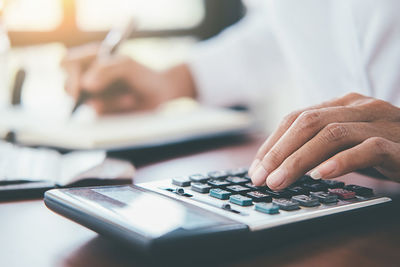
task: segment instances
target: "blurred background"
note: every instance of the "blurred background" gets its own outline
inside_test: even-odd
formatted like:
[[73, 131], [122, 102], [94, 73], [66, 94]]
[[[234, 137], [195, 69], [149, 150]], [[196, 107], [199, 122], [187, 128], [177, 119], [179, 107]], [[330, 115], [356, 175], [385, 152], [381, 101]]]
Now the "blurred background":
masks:
[[138, 23], [138, 30], [132, 34], [131, 39], [121, 47], [121, 53], [128, 54], [137, 60], [154, 68], [161, 69], [177, 63], [183, 60], [192, 46], [197, 42], [214, 36], [230, 25], [241, 19], [246, 12], [241, 0], [87, 0], [0, 0], [0, 82], [1, 90], [0, 101], [1, 105], [8, 105], [14, 76], [18, 68], [23, 68], [27, 71], [22, 98], [24, 107], [38, 109], [45, 107], [61, 109], [64, 105], [70, 107], [70, 103], [66, 103], [66, 95], [63, 89], [64, 74], [60, 68], [60, 61], [69, 47], [102, 40], [110, 28], [124, 24], [129, 18], [134, 17]]

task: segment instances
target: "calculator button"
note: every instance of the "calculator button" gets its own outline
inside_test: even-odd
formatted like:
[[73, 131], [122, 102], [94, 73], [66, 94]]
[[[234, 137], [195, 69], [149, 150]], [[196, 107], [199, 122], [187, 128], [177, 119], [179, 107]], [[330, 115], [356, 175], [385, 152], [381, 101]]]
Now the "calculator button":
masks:
[[308, 190], [312, 192], [322, 191], [326, 191], [328, 188], [328, 186], [327, 185], [320, 182], [308, 183], [303, 184], [303, 187]]
[[357, 195], [365, 197], [372, 196], [373, 194], [373, 190], [370, 188], [365, 187], [357, 185], [350, 184], [345, 186], [344, 189], [355, 192]]
[[214, 172], [209, 172], [208, 175], [210, 178], [215, 179], [223, 179], [229, 176], [229, 173], [225, 171], [212, 171]]
[[223, 204], [221, 208], [225, 210], [231, 211], [230, 210], [232, 209], [230, 204], [224, 203], [226, 204]]
[[230, 176], [237, 176], [242, 177], [246, 175], [248, 171], [247, 168], [239, 168], [237, 169], [229, 170], [228, 172]]
[[175, 193], [178, 195], [188, 197], [192, 197], [193, 195], [186, 193], [184, 189], [182, 188], [177, 188], [174, 190], [174, 194]]
[[242, 177], [245, 178], [249, 180], [251, 183], [251, 177], [247, 174]]
[[279, 213], [279, 206], [271, 203], [259, 203], [255, 204], [255, 210], [256, 210], [263, 213], [270, 214], [275, 214]]
[[213, 179], [211, 179], [207, 181], [208, 184], [214, 187], [225, 187], [231, 185], [231, 183], [225, 180]]
[[251, 189], [252, 190], [257, 190], [262, 191], [266, 189], [268, 187], [264, 186], [256, 186], [250, 182], [251, 183], [247, 183], [243, 186], [245, 186]]
[[176, 194], [181, 195], [185, 194], [185, 192], [183, 188], [176, 188], [175, 191]]
[[219, 188], [215, 188], [210, 190], [210, 196], [220, 199], [225, 200], [229, 199], [229, 198], [231, 194], [232, 193], [225, 190]]
[[194, 191], [201, 193], [208, 193], [212, 187], [210, 185], [199, 183], [192, 183], [191, 185], [191, 189]]
[[190, 186], [191, 182], [191, 180], [187, 177], [176, 177], [172, 179], [172, 184], [179, 186], [184, 187]]
[[320, 204], [317, 198], [313, 198], [305, 195], [297, 195], [292, 197], [292, 201], [298, 202], [301, 206], [308, 207], [312, 207], [319, 206]]
[[296, 184], [313, 183], [317, 182], [316, 181], [308, 175], [305, 175], [303, 176], [296, 181]]
[[240, 194], [245, 194], [250, 191], [250, 189], [246, 187], [239, 185], [231, 185], [233, 186], [228, 186], [227, 185], [226, 190], [233, 192], [231, 193]]
[[239, 177], [229, 177], [225, 180], [233, 184], [243, 185], [251, 181], [247, 178]]
[[292, 193], [286, 189], [284, 190], [278, 191], [274, 191], [268, 188], [268, 189], [265, 190], [265, 192], [275, 198], [290, 198], [292, 195]]
[[293, 196], [296, 195], [307, 195], [309, 194], [309, 190], [305, 189], [304, 187], [298, 186], [291, 186], [293, 187], [289, 187], [287, 190], [291, 192]]
[[325, 184], [329, 187], [328, 188], [334, 189], [332, 188], [343, 188], [345, 184], [344, 182], [333, 180], [321, 180], [321, 183]]
[[274, 199], [272, 203], [278, 205], [280, 209], [288, 211], [295, 210], [299, 209], [299, 204], [300, 203], [296, 202], [286, 199]]
[[272, 200], [272, 196], [261, 192], [255, 191], [253, 192], [248, 192], [246, 195], [246, 196], [251, 198], [254, 202], [271, 202]]
[[229, 199], [230, 202], [241, 206], [251, 206], [252, 204], [252, 200], [251, 198], [240, 195], [231, 195]]
[[190, 176], [189, 175], [189, 179], [193, 182], [203, 183], [207, 181], [209, 178], [208, 176], [201, 174], [195, 174]]
[[320, 191], [321, 192], [311, 192], [310, 195], [315, 198], [319, 200], [322, 203], [334, 203], [338, 201], [338, 196], [333, 194]]
[[355, 192], [344, 189], [339, 188], [337, 189], [329, 189], [329, 193], [337, 195], [340, 199], [349, 199], [354, 198], [356, 194]]

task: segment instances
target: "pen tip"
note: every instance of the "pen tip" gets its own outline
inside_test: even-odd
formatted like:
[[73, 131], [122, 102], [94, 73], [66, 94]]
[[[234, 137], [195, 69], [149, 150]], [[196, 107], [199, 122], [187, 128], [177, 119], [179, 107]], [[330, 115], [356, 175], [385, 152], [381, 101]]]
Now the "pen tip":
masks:
[[76, 103], [71, 111], [71, 114], [70, 114], [72, 117], [78, 108], [80, 106], [77, 104]]

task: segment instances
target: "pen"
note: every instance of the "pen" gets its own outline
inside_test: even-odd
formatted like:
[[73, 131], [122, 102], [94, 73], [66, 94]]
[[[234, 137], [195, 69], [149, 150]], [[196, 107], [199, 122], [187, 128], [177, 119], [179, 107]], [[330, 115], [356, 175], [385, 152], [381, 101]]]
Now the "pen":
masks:
[[13, 83], [12, 93], [11, 104], [14, 106], [20, 105], [21, 103], [21, 98], [23, 85], [26, 77], [26, 71], [22, 68], [20, 68], [17, 72], [15, 76], [14, 85]]
[[[134, 29], [136, 25], [135, 21], [131, 18], [123, 29], [119, 29], [115, 28], [110, 30], [100, 45], [97, 55], [97, 62], [103, 62], [116, 52], [121, 43], [123, 43], [130, 35]], [[84, 90], [82, 90], [79, 95], [77, 100], [72, 110], [71, 115], [78, 109], [78, 107], [90, 99], [96, 97], [104, 97], [110, 95], [110, 92], [107, 92], [108, 90], [96, 94], [90, 93]]]

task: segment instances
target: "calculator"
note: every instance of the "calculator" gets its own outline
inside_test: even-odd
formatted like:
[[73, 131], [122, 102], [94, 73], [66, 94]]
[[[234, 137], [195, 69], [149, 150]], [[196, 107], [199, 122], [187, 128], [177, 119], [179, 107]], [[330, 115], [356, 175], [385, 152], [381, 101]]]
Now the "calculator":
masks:
[[44, 201], [50, 209], [101, 234], [106, 235], [123, 242], [132, 248], [151, 256], [158, 255], [180, 256], [191, 252], [207, 254], [214, 251], [232, 253], [236, 250], [249, 249], [258, 242], [270, 243], [272, 239], [279, 236], [279, 231], [286, 233], [298, 225], [315, 221], [324, 218], [333, 218], [337, 215], [342, 215], [387, 204], [392, 200], [388, 197], [376, 195], [373, 189], [336, 180], [315, 180], [306, 175], [284, 190], [274, 191], [266, 186], [253, 186], [245, 167], [231, 170], [215, 171], [132, 185], [59, 189], [54, 189], [46, 192]]

